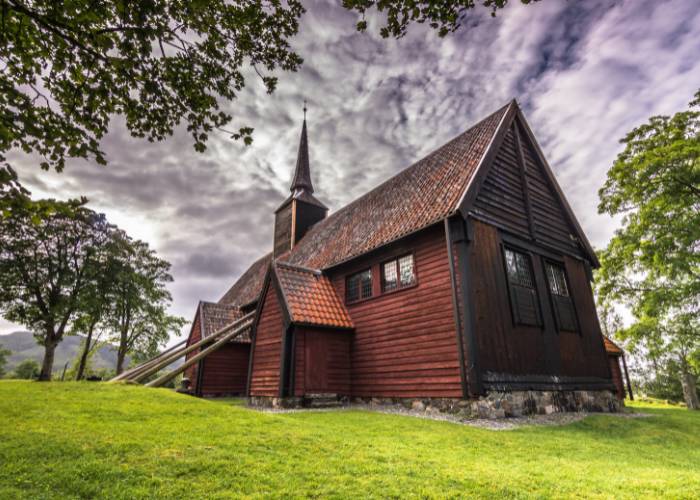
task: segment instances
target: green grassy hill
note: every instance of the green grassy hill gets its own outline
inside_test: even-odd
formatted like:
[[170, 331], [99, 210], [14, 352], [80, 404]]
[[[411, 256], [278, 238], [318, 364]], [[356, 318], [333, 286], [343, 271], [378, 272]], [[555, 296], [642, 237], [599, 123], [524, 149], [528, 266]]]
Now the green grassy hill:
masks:
[[448, 423], [361, 411], [305, 412], [282, 414], [261, 413], [225, 402], [199, 400], [162, 389], [102, 384], [0, 381], [0, 498], [198, 498], [318, 496], [344, 498], [371, 497], [628, 497], [696, 498], [700, 496], [700, 415], [680, 408], [636, 404], [633, 408], [653, 414], [651, 418], [628, 419], [610, 416], [594, 416], [564, 427], [529, 427], [499, 432]]

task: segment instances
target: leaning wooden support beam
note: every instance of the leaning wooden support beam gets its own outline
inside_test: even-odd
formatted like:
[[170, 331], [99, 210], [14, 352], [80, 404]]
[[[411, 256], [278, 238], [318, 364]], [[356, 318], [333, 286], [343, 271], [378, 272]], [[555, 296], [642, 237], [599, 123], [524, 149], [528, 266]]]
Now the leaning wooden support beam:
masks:
[[228, 332], [253, 319], [255, 313], [251, 312], [245, 316], [227, 325], [201, 340], [196, 343], [189, 346], [183, 351], [168, 356], [156, 364], [141, 372], [129, 378], [130, 381], [139, 382], [143, 380], [182, 357], [199, 348], [206, 344], [210, 343]]
[[147, 387], [158, 387], [167, 382], [197, 362], [220, 348], [231, 340], [251, 327], [253, 322], [251, 320], [225, 335], [215, 343], [191, 358], [179, 367], [146, 384]]
[[130, 369], [125, 371], [109, 380], [110, 382], [125, 379], [139, 371], [145, 367], [152, 364], [156, 362], [164, 356], [171, 353], [182, 346], [187, 342], [187, 339], [182, 340], [182, 341], [162, 352], [150, 359]]
[[183, 346], [175, 351], [171, 351], [160, 356], [150, 361], [140, 365], [131, 370], [128, 375], [119, 379], [113, 379], [110, 381], [127, 380], [132, 381], [142, 373], [159, 363], [168, 357], [171, 357], [177, 359], [182, 356], [184, 352], [187, 348], [187, 346]]

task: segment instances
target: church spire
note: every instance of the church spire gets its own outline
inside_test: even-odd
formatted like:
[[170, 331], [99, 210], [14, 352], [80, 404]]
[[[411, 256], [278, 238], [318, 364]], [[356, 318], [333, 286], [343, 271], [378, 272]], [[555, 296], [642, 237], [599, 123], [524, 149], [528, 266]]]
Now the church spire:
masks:
[[292, 193], [301, 190], [313, 193], [313, 187], [311, 179], [309, 161], [308, 145], [306, 121], [306, 101], [304, 101], [304, 117], [300, 141], [295, 172], [290, 189]]

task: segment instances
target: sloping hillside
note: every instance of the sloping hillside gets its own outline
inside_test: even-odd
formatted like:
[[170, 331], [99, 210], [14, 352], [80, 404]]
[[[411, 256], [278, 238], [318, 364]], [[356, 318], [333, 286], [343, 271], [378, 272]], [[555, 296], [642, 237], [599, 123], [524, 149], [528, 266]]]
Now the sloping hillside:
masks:
[[[19, 331], [6, 335], [0, 336], [0, 346], [11, 351], [11, 355], [8, 359], [7, 372], [13, 370], [18, 364], [26, 359], [33, 359], [39, 363], [43, 360], [44, 348], [37, 344], [35, 339], [30, 332]], [[66, 363], [73, 363], [76, 359], [83, 336], [67, 336], [58, 346], [55, 354], [54, 371], [62, 370]], [[101, 346], [92, 358], [92, 368], [97, 369], [115, 369], [117, 358], [116, 348], [112, 346]]]
[[497, 431], [411, 417], [352, 410], [267, 413], [231, 405], [231, 400], [210, 401], [177, 394], [171, 390], [102, 383], [0, 381], [0, 462], [0, 498], [329, 498], [700, 498], [700, 413], [675, 407], [634, 403], [634, 409], [652, 415], [646, 419], [604, 415], [590, 416], [574, 424], [557, 427], [525, 427], [510, 431]]

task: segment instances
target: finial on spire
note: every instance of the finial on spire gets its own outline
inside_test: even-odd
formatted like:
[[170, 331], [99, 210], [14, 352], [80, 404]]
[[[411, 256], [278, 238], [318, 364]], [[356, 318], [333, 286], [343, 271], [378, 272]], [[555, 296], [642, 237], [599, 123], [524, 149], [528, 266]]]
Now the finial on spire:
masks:
[[308, 100], [304, 99], [303, 111], [304, 115], [304, 120], [306, 120], [307, 106], [307, 101]]

